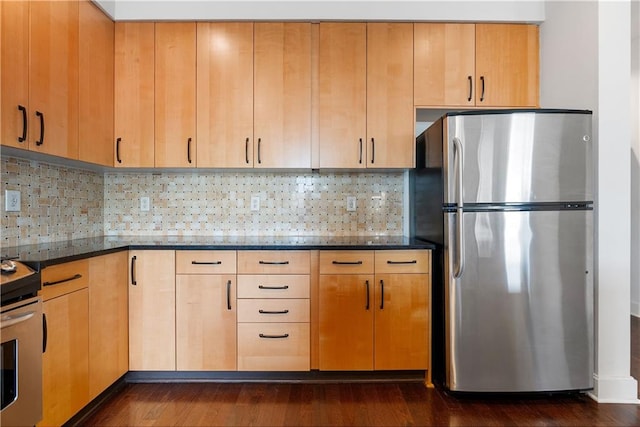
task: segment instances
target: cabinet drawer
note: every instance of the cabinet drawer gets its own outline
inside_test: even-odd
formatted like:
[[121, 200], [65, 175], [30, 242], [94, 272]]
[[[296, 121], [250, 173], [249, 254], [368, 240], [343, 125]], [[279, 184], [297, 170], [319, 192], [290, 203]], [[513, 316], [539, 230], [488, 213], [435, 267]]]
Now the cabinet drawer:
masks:
[[308, 371], [310, 367], [310, 329], [308, 323], [238, 323], [238, 370], [243, 371]]
[[309, 298], [310, 279], [309, 275], [238, 275], [238, 289], [237, 298]]
[[42, 269], [41, 278], [42, 286], [41, 295], [44, 301], [87, 287], [89, 282], [89, 259], [75, 261], [47, 267]]
[[208, 251], [186, 250], [184, 251], [176, 251], [176, 274], [236, 274], [236, 251]]
[[384, 250], [382, 251], [375, 251], [375, 270], [376, 274], [383, 273], [430, 273], [430, 251], [426, 250]]
[[374, 269], [374, 251], [320, 251], [320, 257], [319, 266], [320, 274], [364, 274], [373, 273]]
[[310, 274], [310, 251], [238, 251], [238, 274]]
[[270, 323], [277, 322], [309, 322], [310, 316], [310, 307], [308, 299], [240, 299], [237, 301], [238, 311], [238, 322], [266, 322]]

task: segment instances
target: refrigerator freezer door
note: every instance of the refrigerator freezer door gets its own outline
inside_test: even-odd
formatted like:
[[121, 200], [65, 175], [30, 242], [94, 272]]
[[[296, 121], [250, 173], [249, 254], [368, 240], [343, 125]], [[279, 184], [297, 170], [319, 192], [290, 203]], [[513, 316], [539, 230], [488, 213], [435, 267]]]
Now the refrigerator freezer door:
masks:
[[[564, 211], [463, 212], [465, 249], [463, 274], [455, 280], [452, 276], [457, 248], [447, 245], [445, 255], [445, 299], [448, 328], [447, 385], [451, 390], [479, 392], [523, 392], [592, 389], [593, 350], [592, 221], [593, 211]], [[449, 242], [455, 242], [456, 213], [446, 213], [445, 220]]]
[[443, 152], [445, 156], [445, 204], [454, 204], [456, 199], [453, 140], [458, 137], [463, 147], [463, 167], [464, 172], [463, 193], [464, 203], [530, 203], [567, 201], [592, 201], [592, 166], [591, 115], [576, 113], [550, 113], [528, 111], [506, 114], [454, 115], [445, 117], [446, 124], [444, 129], [445, 145]]

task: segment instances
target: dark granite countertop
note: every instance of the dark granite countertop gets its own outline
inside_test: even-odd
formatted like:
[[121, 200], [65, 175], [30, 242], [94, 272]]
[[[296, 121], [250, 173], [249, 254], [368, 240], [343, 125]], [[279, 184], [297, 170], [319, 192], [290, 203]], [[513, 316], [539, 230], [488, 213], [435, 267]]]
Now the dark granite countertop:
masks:
[[38, 262], [43, 267], [129, 249], [220, 250], [294, 250], [298, 249], [311, 250], [343, 250], [406, 249], [436, 249], [434, 244], [402, 236], [281, 236], [277, 237], [267, 236], [104, 236], [98, 237], [2, 248], [1, 253], [2, 258], [17, 258], [23, 261]]

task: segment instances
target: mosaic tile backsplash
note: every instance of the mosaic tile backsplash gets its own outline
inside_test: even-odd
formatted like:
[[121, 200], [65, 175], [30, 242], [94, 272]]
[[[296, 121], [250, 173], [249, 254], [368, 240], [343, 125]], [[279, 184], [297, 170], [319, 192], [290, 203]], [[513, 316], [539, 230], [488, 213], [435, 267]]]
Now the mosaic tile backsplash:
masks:
[[[105, 192], [104, 229], [106, 235], [246, 235], [269, 236], [294, 235], [329, 235], [336, 236], [359, 235], [403, 235], [403, 172], [374, 173], [214, 172], [150, 174], [105, 173]], [[346, 211], [346, 196], [355, 196], [357, 204], [356, 212]], [[150, 211], [140, 211], [140, 198], [144, 196], [150, 198]], [[252, 197], [259, 197], [259, 210], [251, 210]]]
[[[92, 237], [103, 235], [104, 213], [104, 175], [93, 172], [3, 156], [0, 163], [1, 179], [0, 183], [2, 222], [0, 244], [5, 247], [23, 244], [44, 243], [77, 238]], [[4, 189], [19, 190], [21, 195], [20, 212], [5, 212]]]
[[[5, 247], [106, 235], [145, 235], [152, 236], [189, 235], [217, 236], [228, 235], [284, 236], [297, 235], [304, 236], [403, 235], [403, 216], [404, 178], [402, 172], [371, 173], [286, 172], [254, 171], [245, 172], [207, 171], [175, 173], [94, 172], [3, 156], [0, 163], [1, 183], [1, 245]], [[21, 190], [21, 212], [4, 212], [4, 189]], [[346, 196], [356, 196], [357, 209], [354, 213], [346, 210]], [[140, 199], [144, 196], [150, 199], [150, 211], [140, 211]], [[251, 197], [259, 198], [260, 210], [251, 210]]]

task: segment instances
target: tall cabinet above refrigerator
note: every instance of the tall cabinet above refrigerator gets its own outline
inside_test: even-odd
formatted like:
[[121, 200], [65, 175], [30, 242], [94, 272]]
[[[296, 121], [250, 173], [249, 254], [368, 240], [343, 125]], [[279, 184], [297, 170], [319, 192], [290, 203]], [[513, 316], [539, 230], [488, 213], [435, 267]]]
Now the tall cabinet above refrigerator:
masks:
[[449, 113], [432, 124], [417, 140], [417, 168], [411, 172], [411, 196], [412, 236], [438, 244], [434, 260], [433, 294], [434, 318], [434, 379], [454, 392], [543, 392], [585, 390], [593, 387], [593, 216], [591, 112], [579, 110], [538, 110], [479, 111]]

